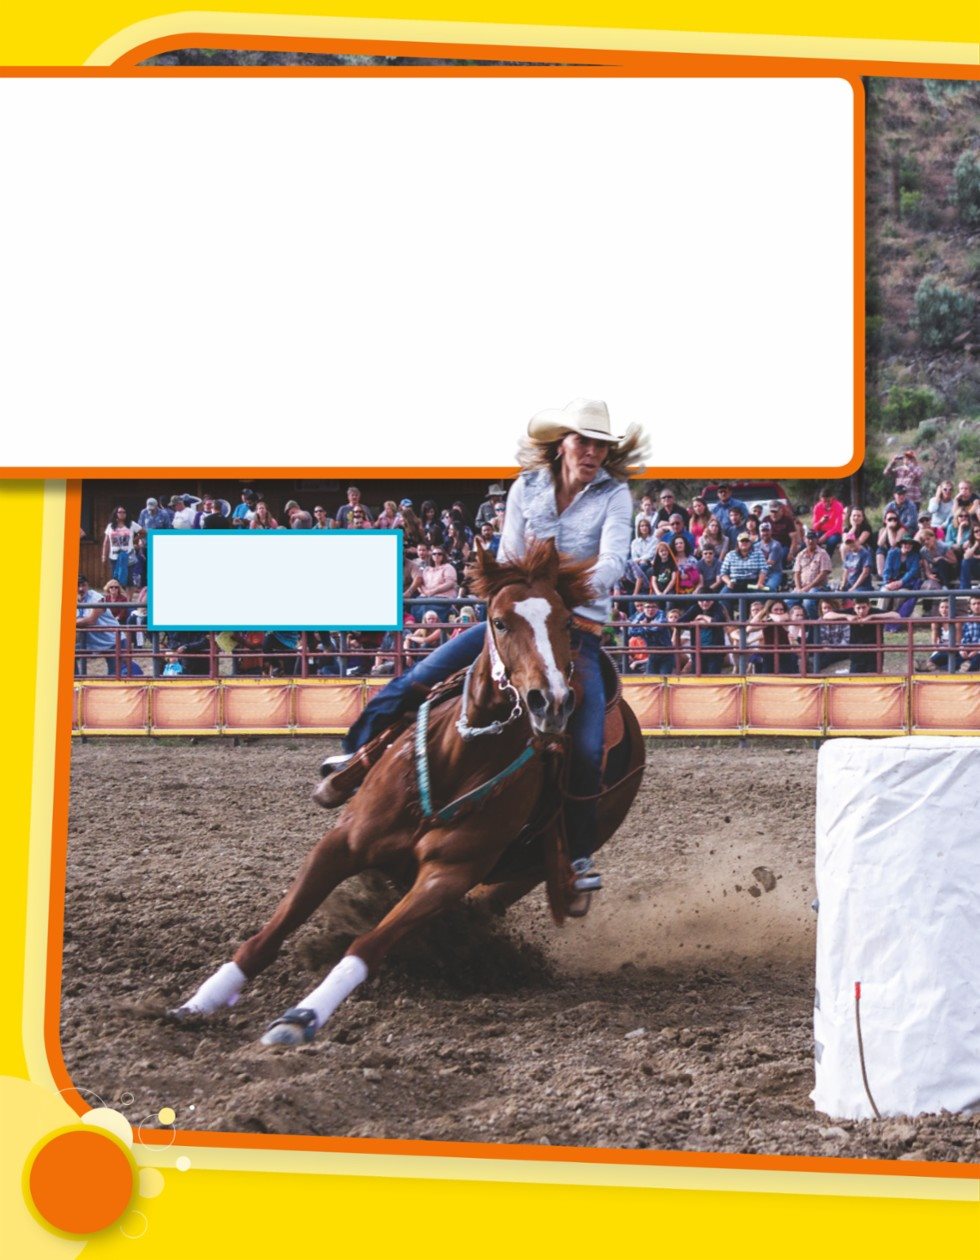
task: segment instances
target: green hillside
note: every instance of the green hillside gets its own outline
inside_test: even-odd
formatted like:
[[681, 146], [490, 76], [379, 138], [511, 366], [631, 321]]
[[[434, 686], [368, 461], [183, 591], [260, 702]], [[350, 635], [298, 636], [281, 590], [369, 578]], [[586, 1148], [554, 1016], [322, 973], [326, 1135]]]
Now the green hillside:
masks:
[[869, 456], [866, 476], [871, 499], [880, 487], [879, 469], [903, 445], [914, 445], [928, 468], [927, 487], [946, 477], [980, 477], [980, 119], [980, 84], [963, 82], [867, 79], [867, 407]]

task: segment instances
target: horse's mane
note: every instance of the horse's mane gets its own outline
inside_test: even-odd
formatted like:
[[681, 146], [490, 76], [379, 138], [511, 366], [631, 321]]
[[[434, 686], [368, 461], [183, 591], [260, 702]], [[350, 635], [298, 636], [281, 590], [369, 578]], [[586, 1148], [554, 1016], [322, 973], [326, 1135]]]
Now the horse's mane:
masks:
[[577, 560], [559, 554], [553, 539], [531, 541], [523, 557], [498, 563], [490, 551], [477, 542], [470, 589], [482, 600], [488, 601], [505, 588], [516, 584], [529, 585], [540, 580], [551, 585], [568, 608], [591, 602], [594, 597], [591, 578], [596, 558]]

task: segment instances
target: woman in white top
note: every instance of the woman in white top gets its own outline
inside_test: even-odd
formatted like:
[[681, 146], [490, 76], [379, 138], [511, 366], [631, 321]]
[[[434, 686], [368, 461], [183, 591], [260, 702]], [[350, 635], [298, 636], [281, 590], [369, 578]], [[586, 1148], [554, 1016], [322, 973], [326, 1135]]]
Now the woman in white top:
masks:
[[[572, 642], [576, 676], [583, 688], [583, 699], [570, 720], [572, 782], [577, 784], [576, 797], [589, 797], [599, 791], [603, 737], [604, 697], [600, 668], [601, 626], [610, 619], [610, 587], [622, 577], [630, 548], [634, 507], [627, 484], [628, 468], [642, 458], [645, 442], [637, 425], [620, 438], [612, 433], [607, 408], [603, 402], [579, 399], [560, 410], [548, 410], [533, 417], [517, 454], [523, 471], [510, 488], [497, 560], [520, 559], [530, 541], [553, 538], [560, 553], [575, 559], [596, 558], [592, 576], [593, 599], [573, 610]], [[444, 644], [372, 699], [343, 741], [346, 756], [326, 759], [320, 771], [325, 774], [342, 770], [360, 748], [404, 713], [418, 707], [431, 687], [476, 660], [485, 642], [486, 624], [481, 623]], [[592, 891], [602, 886], [591, 861], [596, 841], [596, 805], [580, 801], [565, 817], [578, 891]], [[353, 766], [344, 788], [355, 789]]]
[[649, 517], [640, 514], [636, 521], [636, 536], [630, 543], [630, 562], [627, 568], [627, 574], [634, 582], [633, 594], [638, 595], [644, 588], [648, 588], [654, 560], [658, 543], [653, 534], [653, 530]]
[[129, 558], [134, 546], [134, 523], [129, 519], [127, 509], [120, 505], [115, 508], [105, 529], [102, 552], [102, 562], [111, 564], [111, 577], [124, 588], [129, 587]]

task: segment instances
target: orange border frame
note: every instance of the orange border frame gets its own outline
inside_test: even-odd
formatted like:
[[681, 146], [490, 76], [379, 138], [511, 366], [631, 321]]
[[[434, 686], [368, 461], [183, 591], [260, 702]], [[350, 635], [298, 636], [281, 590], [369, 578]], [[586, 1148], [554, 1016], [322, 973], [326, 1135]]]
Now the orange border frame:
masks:
[[[520, 67], [424, 67], [140, 68], [137, 62], [156, 53], [183, 47], [200, 47], [353, 52], [487, 60], [553, 61], [559, 50], [502, 45], [457, 45], [232, 37], [199, 32], [145, 43], [105, 69], [51, 67], [9, 68], [0, 71], [12, 77], [123, 77], [209, 74], [214, 76], [399, 77], [603, 77], [617, 75], [679, 74], [718, 77], [839, 77], [850, 83], [855, 93], [854, 128], [855, 176], [854, 241], [854, 458], [838, 469], [670, 468], [671, 476], [686, 477], [712, 474], [798, 477], [845, 476], [856, 469], [864, 459], [864, 318], [865, 168], [863, 89], [860, 76], [977, 80], [977, 68], [882, 62], [812, 61], [800, 59], [568, 50], [575, 64]], [[847, 1173], [975, 1180], [977, 1165], [915, 1161], [575, 1147], [543, 1148], [539, 1146], [384, 1139], [322, 1138], [293, 1135], [254, 1135], [178, 1130], [175, 1139], [186, 1146], [223, 1148], [452, 1157], [563, 1163]], [[49, 913], [43, 1036], [52, 1077], [72, 1107], [81, 1115], [89, 1109], [67, 1072], [60, 1045], [60, 1007], [66, 873], [74, 639], [71, 612], [82, 477], [102, 477], [131, 473], [128, 467], [69, 469], [34, 468], [3, 471], [11, 479], [70, 476], [67, 490]], [[513, 468], [411, 469], [349, 468], [316, 471], [352, 476], [421, 475], [439, 479], [462, 476], [495, 477], [513, 475]], [[263, 477], [309, 475], [309, 467], [261, 469]], [[143, 1138], [149, 1146], [170, 1146], [174, 1135], [149, 1132]], [[164, 467], [141, 470], [156, 476], [181, 475], [185, 468]], [[200, 476], [242, 473], [242, 469], [193, 469]]]
[[[872, 1175], [922, 1176], [976, 1180], [976, 1165], [917, 1161], [868, 1160], [843, 1158], [577, 1147], [542, 1148], [536, 1145], [360, 1138], [323, 1138], [300, 1135], [262, 1135], [189, 1130], [159, 1133], [149, 1130], [140, 1137], [145, 1145], [166, 1147], [176, 1141], [183, 1145], [222, 1148], [450, 1157], [557, 1162], [808, 1172], [862, 1173]], [[69, 1104], [81, 1115], [90, 1107], [75, 1087], [64, 1062], [60, 1040], [62, 951], [66, 884], [74, 652], [73, 597], [75, 590], [75, 547], [81, 503], [81, 483], [75, 479], [67, 487], [62, 585], [62, 634], [60, 643], [51, 871], [44, 1013], [44, 1044], [53, 1078]]]

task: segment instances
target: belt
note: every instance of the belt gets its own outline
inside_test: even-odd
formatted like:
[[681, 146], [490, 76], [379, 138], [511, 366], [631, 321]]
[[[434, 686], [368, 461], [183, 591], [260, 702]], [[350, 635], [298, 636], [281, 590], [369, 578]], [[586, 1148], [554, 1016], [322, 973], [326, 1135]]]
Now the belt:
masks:
[[589, 619], [576, 614], [572, 614], [572, 623], [573, 627], [581, 632], [589, 634], [596, 637], [601, 638], [603, 632], [601, 623]]

